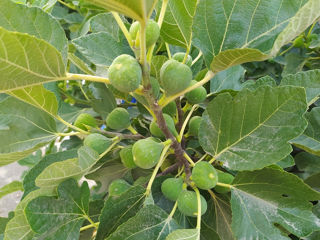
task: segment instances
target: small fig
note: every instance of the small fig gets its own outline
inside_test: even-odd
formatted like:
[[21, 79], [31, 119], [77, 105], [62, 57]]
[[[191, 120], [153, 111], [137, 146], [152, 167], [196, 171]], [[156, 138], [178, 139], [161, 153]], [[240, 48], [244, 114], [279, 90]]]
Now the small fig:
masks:
[[115, 108], [112, 112], [108, 114], [106, 121], [106, 125], [110, 128], [114, 130], [122, 130], [128, 128], [130, 125], [130, 115], [126, 109], [118, 107], [119, 108]]

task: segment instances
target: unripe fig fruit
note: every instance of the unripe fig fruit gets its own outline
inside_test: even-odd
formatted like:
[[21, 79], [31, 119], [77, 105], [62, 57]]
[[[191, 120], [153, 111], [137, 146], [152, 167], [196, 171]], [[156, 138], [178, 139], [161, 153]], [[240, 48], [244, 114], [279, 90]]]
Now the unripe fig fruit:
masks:
[[209, 162], [202, 161], [197, 163], [196, 163], [192, 170], [192, 180], [196, 185], [199, 188], [204, 190], [208, 190], [216, 186], [216, 185], [218, 181], [218, 174], [216, 170]]
[[294, 47], [299, 48], [303, 48], [304, 46], [304, 38], [302, 35], [298, 37], [294, 40], [293, 45]]
[[160, 158], [161, 153], [164, 147], [165, 146], [161, 143], [156, 142], [153, 138], [145, 138], [147, 139], [138, 140], [138, 141], [134, 143], [132, 151], [135, 164], [139, 167], [145, 169], [149, 169], [155, 166], [159, 160]]
[[97, 127], [97, 123], [95, 118], [89, 114], [85, 113], [81, 113], [77, 118], [74, 123], [75, 126], [83, 130], [87, 130], [87, 129], [86, 125], [90, 127], [96, 128]]
[[126, 146], [125, 148], [121, 149], [121, 150], [119, 154], [120, 154], [121, 161], [125, 167], [131, 169], [131, 168], [135, 168], [136, 166], [136, 165], [133, 159], [132, 148], [131, 144], [130, 146]]
[[177, 108], [176, 105], [175, 101], [172, 101], [169, 103], [162, 109], [163, 113], [167, 114], [173, 117], [176, 115]]
[[200, 126], [202, 119], [200, 116], [195, 116], [190, 119], [189, 124], [188, 135], [191, 136], [198, 137], [198, 133], [200, 128]]
[[[162, 131], [158, 126], [155, 120], [153, 120], [150, 125], [150, 130], [151, 134], [159, 138], [163, 138], [165, 137], [163, 132]], [[178, 134], [175, 127], [174, 121], [171, 116], [170, 116], [167, 114], [163, 114], [165, 121], [171, 133], [175, 136], [179, 135]]]
[[[197, 196], [195, 192], [186, 190], [185, 190], [180, 193], [180, 194], [177, 201], [178, 205], [178, 210], [179, 208], [180, 212], [187, 216], [194, 217], [196, 217], [198, 212]], [[200, 195], [201, 203], [201, 215], [202, 215], [206, 212], [207, 208], [207, 203], [205, 199], [202, 195]]]
[[106, 125], [110, 128], [114, 130], [122, 130], [128, 128], [130, 125], [130, 115], [126, 109], [118, 107], [119, 108], [115, 108], [111, 113], [110, 112], [106, 119]]
[[[158, 24], [152, 19], [150, 19], [147, 24], [146, 29], [146, 47], [148, 48], [155, 43], [158, 39], [160, 35], [160, 29]], [[138, 22], [134, 22], [131, 26], [129, 30], [132, 40], [134, 40], [137, 38], [137, 34], [141, 34], [139, 33], [140, 29], [140, 23]], [[140, 43], [140, 36], [138, 36], [138, 40]]]
[[86, 137], [84, 141], [84, 145], [89, 147], [96, 151], [98, 154], [102, 154], [107, 148], [111, 146], [112, 142], [112, 140], [100, 134], [96, 133], [92, 133]]
[[[172, 57], [172, 59], [177, 60], [177, 61], [182, 63], [184, 59], [185, 55], [185, 53], [181, 52], [177, 52], [179, 53], [175, 53]], [[192, 58], [189, 54], [185, 63], [187, 65], [190, 67], [191, 67], [192, 63]]]
[[190, 68], [190, 67], [175, 60], [172, 59], [167, 61], [162, 65], [160, 72], [160, 83], [163, 88], [164, 89], [167, 96], [170, 96], [182, 91], [190, 85], [192, 78], [192, 72]]
[[123, 54], [114, 59], [114, 60], [111, 65], [108, 73], [109, 79], [113, 87], [122, 92], [132, 92], [138, 88], [141, 82], [142, 78], [142, 72], [141, 67], [138, 62], [135, 58], [129, 55], [125, 54]]
[[[193, 104], [197, 104], [202, 102], [206, 99], [207, 95], [207, 93], [206, 89], [202, 86], [199, 87], [185, 94], [185, 96], [187, 99], [189, 103]], [[193, 80], [192, 81], [190, 85], [191, 86], [197, 83], [197, 81]]]
[[166, 198], [172, 201], [177, 201], [178, 198], [183, 189], [183, 179], [181, 178], [168, 178], [162, 183], [161, 188], [162, 192]]
[[122, 179], [117, 179], [113, 181], [112, 181], [108, 188], [109, 196], [116, 197], [118, 197], [123, 193], [125, 192], [132, 186], [124, 180]]
[[[218, 179], [220, 183], [231, 184], [233, 182], [234, 178], [234, 176], [228, 173], [218, 170], [217, 169], [218, 175]], [[226, 193], [230, 192], [230, 188], [221, 186], [215, 186], [214, 190], [219, 193]]]

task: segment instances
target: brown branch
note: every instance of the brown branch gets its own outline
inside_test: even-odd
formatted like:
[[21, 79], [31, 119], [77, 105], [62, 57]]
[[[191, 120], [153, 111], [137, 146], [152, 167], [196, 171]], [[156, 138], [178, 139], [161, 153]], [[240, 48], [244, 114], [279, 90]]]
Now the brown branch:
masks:
[[181, 129], [183, 124], [184, 118], [184, 113], [181, 107], [181, 102], [180, 98], [178, 98], [175, 100], [178, 114], [178, 122], [176, 126], [176, 127], [178, 131], [179, 133]]
[[173, 172], [181, 166], [181, 162], [178, 162], [174, 164], [167, 168], [162, 172], [158, 174], [157, 173], [157, 177], [162, 176], [164, 176], [168, 174]]
[[145, 137], [143, 135], [139, 134], [126, 134], [115, 132], [107, 131], [99, 129], [92, 128], [90, 131], [94, 133], [99, 133], [108, 137], [117, 137], [117, 136], [123, 139], [130, 139], [135, 140], [144, 139]]

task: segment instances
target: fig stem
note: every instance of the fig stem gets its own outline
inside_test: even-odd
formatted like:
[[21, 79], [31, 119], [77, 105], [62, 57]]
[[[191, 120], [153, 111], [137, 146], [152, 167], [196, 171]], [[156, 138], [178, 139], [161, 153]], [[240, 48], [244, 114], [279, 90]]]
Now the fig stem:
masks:
[[167, 43], [165, 43], [166, 48], [169, 60], [172, 59], [171, 50], [170, 52], [169, 44]]
[[201, 58], [202, 54], [202, 53], [200, 50], [199, 53], [197, 56], [192, 62], [191, 66], [192, 66]]
[[203, 79], [195, 84], [187, 88], [182, 91], [171, 96], [170, 96], [160, 99], [159, 104], [162, 108], [164, 107], [172, 101], [176, 99], [178, 97], [182, 96], [187, 93], [203, 85], [209, 81], [213, 78], [215, 74], [211, 71], [209, 71]]
[[228, 188], [230, 189], [234, 187], [233, 186], [229, 184], [221, 183], [219, 182], [215, 185]]
[[185, 152], [184, 151], [183, 155], [188, 161], [192, 167], [195, 165], [195, 164], [188, 154]]
[[65, 80], [87, 80], [91, 81], [104, 83], [106, 84], [110, 84], [110, 80], [107, 78], [97, 76], [82, 74], [77, 74], [67, 73], [67, 76]]
[[92, 129], [90, 132], [96, 133], [100, 133], [108, 137], [114, 137], [118, 136], [122, 139], [130, 139], [135, 140], [144, 139], [145, 137], [139, 134], [133, 134], [135, 135], [129, 134], [124, 134], [116, 132], [107, 131], [99, 129]]
[[213, 156], [212, 159], [208, 162], [211, 164], [216, 160]]
[[113, 147], [121, 141], [121, 139], [118, 135], [116, 138], [115, 136], [112, 140], [114, 141], [103, 153], [99, 155], [99, 159], [103, 158]]
[[177, 200], [174, 205], [172, 210], [169, 215], [169, 218], [172, 218], [176, 210], [178, 205], [177, 204]]
[[59, 116], [54, 116], [57, 120], [61, 122], [65, 125], [83, 134], [89, 135], [88, 134], [90, 133], [77, 127], [71, 124], [63, 119]]
[[197, 198], [198, 211], [197, 214], [197, 224], [196, 229], [200, 230], [201, 228], [201, 200], [200, 193], [198, 189], [199, 188], [193, 187], [194, 192], [195, 191]]
[[67, 133], [58, 133], [55, 135], [64, 137], [69, 136], [75, 136], [81, 134], [80, 132], [71, 132]]
[[193, 105], [193, 106], [187, 116], [185, 120], [186, 121], [184, 121], [179, 134], [179, 138], [182, 139], [185, 129], [193, 113], [198, 107], [198, 105]]
[[123, 33], [127, 40], [129, 44], [129, 45], [133, 51], [133, 42], [130, 34], [123, 22], [118, 13], [113, 11], [111, 12], [116, 21]]
[[133, 134], [135, 135], [139, 133], [130, 125], [127, 129]]
[[[165, 146], [160, 156], [160, 158], [154, 170], [153, 171], [152, 175], [147, 186], [146, 191], [146, 196], [149, 196], [151, 192], [151, 188], [154, 181], [156, 177], [157, 173], [159, 170], [165, 159], [167, 151], [168, 151], [171, 145], [167, 143]], [[170, 139], [170, 142], [171, 142], [170, 138], [169, 140], [165, 141], [168, 142]]]
[[100, 222], [95, 222], [97, 223], [90, 224], [80, 228], [80, 232], [84, 231], [91, 228], [97, 228], [99, 226]]

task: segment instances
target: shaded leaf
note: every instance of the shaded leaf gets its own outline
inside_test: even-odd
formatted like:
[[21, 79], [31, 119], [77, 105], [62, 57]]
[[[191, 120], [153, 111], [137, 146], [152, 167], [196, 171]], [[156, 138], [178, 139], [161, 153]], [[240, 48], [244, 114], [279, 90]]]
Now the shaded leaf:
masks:
[[255, 81], [251, 80], [249, 80], [243, 83], [243, 88], [248, 89], [252, 91], [254, 91], [258, 88], [262, 86], [265, 86], [276, 87], [277, 85], [275, 81], [272, 77], [268, 76], [264, 76], [266, 77], [259, 78], [259, 79]]
[[288, 75], [284, 77], [281, 81], [280, 85], [289, 85], [302, 87], [306, 89], [306, 94], [308, 105], [310, 105], [315, 102], [318, 98], [320, 94], [320, 70], [309, 70], [311, 71], [302, 72], [292, 75]]
[[[106, 201], [104, 207], [102, 211], [99, 219], [100, 223], [97, 233], [96, 240], [101, 240], [108, 236], [116, 230], [120, 225], [124, 223], [132, 217], [134, 217], [141, 208], [145, 198], [144, 196], [145, 190], [142, 186], [136, 186], [131, 188], [127, 191], [116, 198], [114, 197], [109, 197]], [[107, 228], [104, 226], [108, 226]]]
[[301, 153], [296, 154], [294, 159], [297, 167], [299, 169], [298, 176], [305, 180], [313, 175], [317, 173], [320, 173], [320, 157], [318, 156], [316, 156], [306, 152], [301, 152]]
[[77, 151], [75, 150], [71, 150], [69, 151], [65, 151], [47, 155], [41, 159], [39, 163], [38, 163], [31, 169], [28, 172], [25, 176], [23, 180], [24, 193], [23, 198], [31, 192], [39, 188], [35, 185], [35, 180], [44, 169], [50, 165], [56, 162], [58, 162], [77, 157]]
[[300, 237], [308, 235], [320, 227], [320, 221], [312, 212], [312, 205], [309, 201], [320, 200], [320, 194], [314, 191], [302, 182], [302, 180], [292, 174], [277, 169], [266, 168], [266, 169], [250, 172], [242, 172], [237, 175], [233, 182], [231, 202], [233, 216], [232, 221], [232, 228], [235, 235], [236, 239], [270, 239], [289, 240], [280, 229], [274, 225], [277, 224], [295, 235]]
[[306, 124], [306, 120], [302, 117], [306, 110], [305, 93], [303, 89], [289, 86], [285, 87], [273, 88], [265, 86], [259, 88], [253, 92], [245, 89], [237, 94], [234, 98], [228, 93], [220, 94], [213, 100], [209, 104], [204, 115], [199, 132], [200, 143], [204, 150], [209, 153], [218, 160], [223, 162], [225, 167], [236, 170], [250, 170], [259, 169], [277, 162], [287, 156], [292, 150], [291, 145], [287, 142], [300, 134], [304, 131]]
[[234, 66], [215, 75], [210, 81], [210, 92], [215, 93], [217, 93], [223, 90], [229, 89], [237, 91], [242, 89], [240, 88], [242, 88], [240, 79], [241, 80], [244, 76], [245, 72], [245, 69], [241, 66]]
[[130, 48], [126, 45], [119, 41], [117, 41], [109, 34], [105, 32], [101, 32], [97, 33], [93, 33], [73, 40], [72, 43], [76, 46], [77, 50], [93, 63], [97, 65], [101, 65], [110, 66], [113, 60], [118, 56], [125, 53], [130, 53]]
[[91, 26], [92, 32], [106, 32], [110, 34], [116, 41], [119, 41], [119, 27], [112, 14], [110, 13], [101, 13], [91, 18], [90, 22]]
[[280, 161], [276, 163], [279, 166], [283, 169], [286, 168], [294, 166], [295, 164], [294, 158], [290, 155], [289, 155]]
[[133, 217], [119, 227], [118, 226], [117, 230], [108, 237], [107, 240], [127, 240], [135, 238], [136, 239], [153, 239], [164, 240], [169, 233], [174, 230], [179, 228], [178, 224], [163, 210], [155, 205], [147, 205], [138, 212], [136, 216]]
[[82, 146], [84, 147], [79, 148], [77, 152], [78, 152], [78, 158], [73, 158], [66, 160], [58, 162], [53, 163], [47, 167], [36, 177], [35, 182], [36, 186], [43, 188], [49, 188], [54, 189], [62, 182], [69, 178], [73, 178], [77, 179], [88, 173], [91, 168], [99, 159], [99, 155], [93, 150], [86, 146]]
[[58, 199], [54, 197], [46, 197], [46, 196], [35, 198], [29, 202], [25, 209], [25, 213], [28, 221], [33, 231], [39, 234], [41, 239], [71, 239], [75, 239], [79, 238], [80, 228], [88, 214], [89, 201], [90, 193], [87, 182], [84, 182], [80, 188], [74, 179], [70, 179], [60, 184], [57, 190], [58, 194]]
[[308, 121], [308, 126], [302, 135], [299, 136], [291, 141], [290, 142], [296, 146], [304, 150], [313, 154], [318, 155], [320, 156], [320, 107], [316, 107], [311, 110], [311, 112], [306, 112], [305, 116]]
[[61, 80], [65, 78], [66, 73], [64, 64], [60, 53], [52, 46], [46, 42], [26, 34], [14, 32], [10, 32], [0, 27], [0, 42], [3, 46], [0, 50], [0, 93], [9, 90], [14, 90], [33, 85], [36, 85], [47, 82]]

